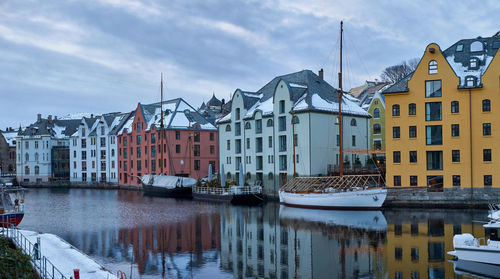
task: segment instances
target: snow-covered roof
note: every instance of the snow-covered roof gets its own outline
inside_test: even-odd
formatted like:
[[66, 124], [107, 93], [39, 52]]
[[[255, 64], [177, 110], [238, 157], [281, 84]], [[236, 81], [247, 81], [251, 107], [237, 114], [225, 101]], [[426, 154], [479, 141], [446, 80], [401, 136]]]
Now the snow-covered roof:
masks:
[[59, 117], [58, 118], [58, 119], [63, 120], [72, 120], [81, 119], [85, 117], [87, 118], [91, 118], [92, 114], [93, 113], [84, 112], [81, 112], [77, 113], [72, 113]]
[[17, 131], [14, 131], [10, 132], [1, 132], [1, 133], [4, 137], [6, 141], [10, 147], [14, 147], [17, 145], [13, 142], [15, 142], [18, 132]]
[[40, 119], [34, 123], [25, 128], [24, 130], [18, 133], [18, 137], [28, 138], [32, 137], [49, 136], [53, 138], [62, 139], [66, 139], [73, 135], [77, 130], [82, 119], [63, 120], [59, 119]]

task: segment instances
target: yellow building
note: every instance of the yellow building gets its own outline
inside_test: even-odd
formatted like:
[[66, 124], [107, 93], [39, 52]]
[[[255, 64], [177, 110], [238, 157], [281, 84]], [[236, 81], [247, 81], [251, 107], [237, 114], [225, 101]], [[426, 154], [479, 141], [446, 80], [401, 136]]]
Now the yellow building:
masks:
[[500, 103], [500, 59], [497, 53], [500, 46], [500, 32], [491, 37], [459, 40], [443, 52], [435, 42], [427, 46], [418, 66], [414, 72], [385, 90], [384, 94], [386, 103], [386, 134], [387, 186], [428, 186], [449, 188], [456, 187], [467, 188], [500, 187], [500, 181]]

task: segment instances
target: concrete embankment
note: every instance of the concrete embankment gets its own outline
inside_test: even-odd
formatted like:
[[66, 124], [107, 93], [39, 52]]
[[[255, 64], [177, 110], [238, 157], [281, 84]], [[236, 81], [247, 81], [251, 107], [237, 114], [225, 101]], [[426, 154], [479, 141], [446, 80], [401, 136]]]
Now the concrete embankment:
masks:
[[40, 183], [20, 183], [21, 186], [25, 188], [59, 188], [63, 189], [67, 188], [80, 189], [89, 189], [110, 190], [123, 190], [142, 191], [142, 187], [134, 185], [126, 185], [110, 183], [83, 183], [61, 182], [44, 182]]
[[471, 190], [470, 188], [453, 188], [445, 189], [441, 192], [431, 192], [426, 188], [421, 187], [417, 188], [389, 188], [387, 197], [383, 207], [390, 208], [467, 208], [488, 208], [488, 204], [495, 203], [500, 203], [500, 189], [492, 188], [475, 188]]

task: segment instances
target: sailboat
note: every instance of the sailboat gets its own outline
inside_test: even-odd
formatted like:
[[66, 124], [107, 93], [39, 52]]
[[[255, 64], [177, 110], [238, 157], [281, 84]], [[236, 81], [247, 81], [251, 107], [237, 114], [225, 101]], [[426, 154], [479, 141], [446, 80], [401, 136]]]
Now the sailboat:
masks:
[[[338, 101], [339, 105], [338, 116], [340, 141], [339, 144], [339, 176], [325, 177], [296, 177], [294, 169], [294, 177], [279, 189], [279, 195], [280, 203], [290, 206], [311, 208], [328, 209], [377, 209], [382, 207], [387, 195], [387, 189], [379, 187], [381, 184], [381, 175], [343, 175], [343, 163], [342, 110], [342, 48], [343, 22], [340, 23], [340, 63]], [[295, 164], [295, 155], [294, 157], [294, 166]]]
[[140, 177], [140, 180], [145, 194], [150, 195], [167, 197], [186, 198], [192, 198], [192, 189], [196, 184], [197, 181], [193, 178], [188, 177], [172, 176], [164, 175], [163, 166], [164, 161], [163, 156], [164, 139], [165, 137], [163, 103], [163, 78], [161, 74], [161, 99], [160, 138], [161, 143], [159, 151], [160, 151], [161, 161], [160, 168], [161, 174], [147, 174]]

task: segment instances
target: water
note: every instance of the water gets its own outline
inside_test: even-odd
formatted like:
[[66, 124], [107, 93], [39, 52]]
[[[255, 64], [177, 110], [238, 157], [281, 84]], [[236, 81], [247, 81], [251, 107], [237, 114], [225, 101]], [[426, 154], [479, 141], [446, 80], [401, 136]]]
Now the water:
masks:
[[96, 260], [114, 273], [120, 270], [126, 273], [128, 278], [243, 278], [247, 277], [268, 278], [450, 278], [471, 277], [455, 273], [451, 257], [445, 253], [453, 249], [452, 240], [454, 233], [472, 233], [477, 237], [485, 237], [482, 225], [472, 220], [486, 220], [487, 211], [441, 210], [421, 210], [407, 209], [361, 212], [329, 211], [299, 209], [282, 207], [275, 203], [269, 203], [262, 207], [237, 207], [226, 204], [146, 197], [140, 192], [75, 189], [68, 190], [31, 189], [26, 195], [26, 213], [20, 228], [56, 234]]

